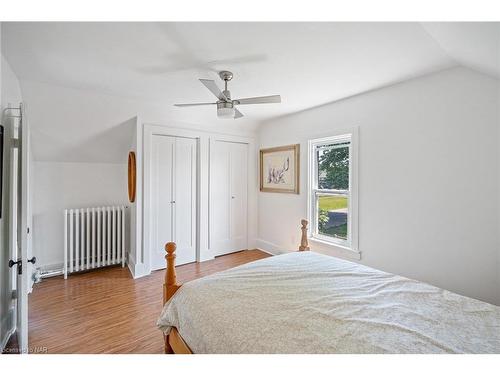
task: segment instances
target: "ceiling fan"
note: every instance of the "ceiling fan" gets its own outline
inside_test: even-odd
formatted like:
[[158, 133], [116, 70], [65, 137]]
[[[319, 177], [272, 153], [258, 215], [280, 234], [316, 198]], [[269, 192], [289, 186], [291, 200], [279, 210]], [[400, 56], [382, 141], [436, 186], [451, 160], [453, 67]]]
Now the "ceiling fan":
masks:
[[235, 107], [238, 105], [254, 104], [277, 103], [281, 103], [281, 99], [280, 95], [276, 95], [256, 97], [237, 99], [235, 100], [231, 99], [231, 94], [227, 87], [228, 83], [233, 77], [233, 73], [229, 71], [222, 71], [218, 74], [224, 82], [225, 87], [223, 91], [219, 89], [214, 80], [199, 79], [202, 84], [216, 96], [218, 100], [213, 103], [203, 103], [181, 104], [174, 104], [175, 106], [180, 107], [200, 106], [207, 105], [217, 105], [217, 116], [224, 119], [231, 118], [237, 119], [243, 117], [243, 114]]

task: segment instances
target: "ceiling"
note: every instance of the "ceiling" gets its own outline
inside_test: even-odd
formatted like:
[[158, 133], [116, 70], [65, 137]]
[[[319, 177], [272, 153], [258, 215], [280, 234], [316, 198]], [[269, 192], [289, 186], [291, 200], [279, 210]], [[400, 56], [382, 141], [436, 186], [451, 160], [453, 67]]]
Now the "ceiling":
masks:
[[206, 23], [3, 23], [2, 27], [2, 51], [21, 81], [44, 82], [69, 88], [89, 90], [162, 106], [166, 116], [175, 120], [194, 124], [219, 123], [215, 111], [213, 107], [185, 108], [172, 107], [174, 103], [214, 101], [210, 92], [199, 83], [198, 78], [218, 79], [216, 72], [226, 68], [236, 75], [229, 85], [233, 98], [266, 95], [281, 94], [283, 103], [239, 107], [246, 117], [233, 121], [252, 129], [262, 121], [292, 113], [456, 65], [463, 65], [500, 78], [499, 49], [500, 23]]
[[428, 33], [432, 36], [443, 50], [460, 65], [465, 66], [478, 71], [495, 77], [500, 79], [500, 23], [494, 22], [472, 23], [474, 22], [464, 22], [460, 23], [426, 23], [422, 25]]

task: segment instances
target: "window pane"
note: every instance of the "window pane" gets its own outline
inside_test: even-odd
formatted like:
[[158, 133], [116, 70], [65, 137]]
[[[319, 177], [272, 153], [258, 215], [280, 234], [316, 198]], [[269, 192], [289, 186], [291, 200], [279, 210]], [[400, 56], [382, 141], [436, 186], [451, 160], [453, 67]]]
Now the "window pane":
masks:
[[318, 188], [321, 189], [345, 190], [349, 190], [349, 142], [342, 143], [317, 146], [316, 148], [318, 167], [317, 165], [318, 177]]
[[343, 240], [347, 240], [348, 236], [348, 200], [347, 196], [335, 195], [330, 195], [326, 196], [318, 196], [318, 230], [319, 234]]

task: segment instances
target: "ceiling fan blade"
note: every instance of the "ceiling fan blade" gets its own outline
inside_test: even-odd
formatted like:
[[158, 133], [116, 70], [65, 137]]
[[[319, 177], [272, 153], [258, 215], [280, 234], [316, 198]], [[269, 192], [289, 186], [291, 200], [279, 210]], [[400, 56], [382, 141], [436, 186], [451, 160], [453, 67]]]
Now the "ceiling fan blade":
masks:
[[200, 79], [199, 79], [201, 83], [211, 91], [219, 100], [223, 100], [227, 101], [228, 100], [226, 96], [222, 93], [216, 84], [214, 80]]
[[236, 119], [240, 118], [244, 116], [238, 109], [234, 108], [235, 110], [234, 119]]
[[265, 96], [248, 98], [238, 99], [233, 102], [237, 102], [234, 104], [254, 104], [275, 103], [281, 103], [281, 99], [280, 95], [273, 95], [269, 96]]
[[174, 104], [174, 106], [181, 107], [199, 106], [201, 106], [217, 104], [215, 103], [192, 103], [188, 104]]

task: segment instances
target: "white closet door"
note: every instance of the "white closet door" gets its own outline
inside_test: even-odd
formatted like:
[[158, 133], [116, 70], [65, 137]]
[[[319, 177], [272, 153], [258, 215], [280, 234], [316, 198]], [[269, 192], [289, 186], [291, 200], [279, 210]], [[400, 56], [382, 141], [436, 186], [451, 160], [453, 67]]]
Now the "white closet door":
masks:
[[196, 261], [196, 197], [197, 187], [196, 183], [197, 165], [196, 151], [197, 147], [196, 139], [175, 137], [160, 135], [153, 135], [151, 143], [151, 241], [151, 270], [166, 268], [165, 253], [165, 244], [171, 240], [177, 243], [176, 258], [176, 264], [179, 265]]
[[177, 247], [176, 254], [176, 264], [178, 265], [196, 261], [196, 209], [197, 205], [196, 188], [196, 169], [197, 165], [196, 148], [196, 140], [189, 138], [175, 138], [174, 167], [174, 177], [173, 184], [174, 190], [173, 219], [173, 239], [176, 243]]
[[230, 143], [231, 176], [230, 180], [231, 200], [231, 214], [230, 227], [232, 247], [233, 251], [247, 249], [247, 178], [248, 174], [247, 163], [247, 145], [240, 143]]
[[211, 216], [210, 221], [211, 234], [210, 235], [210, 247], [216, 256], [231, 251], [231, 233], [230, 222], [231, 218], [230, 185], [230, 171], [231, 167], [230, 158], [230, 148], [231, 144], [227, 142], [216, 141], [212, 144], [213, 148], [211, 154], [211, 182], [210, 190], [211, 194], [210, 207]]
[[172, 241], [173, 233], [172, 228], [173, 206], [172, 202], [173, 188], [172, 184], [173, 178], [173, 165], [175, 138], [167, 136], [157, 135], [152, 136], [151, 153], [151, 255], [151, 265], [152, 271], [166, 267], [165, 254], [164, 248], [166, 243]]
[[219, 141], [215, 141], [212, 145], [211, 176], [211, 195], [210, 208], [211, 212], [210, 229], [210, 246], [215, 255], [221, 255], [241, 250], [247, 248], [247, 144]]

